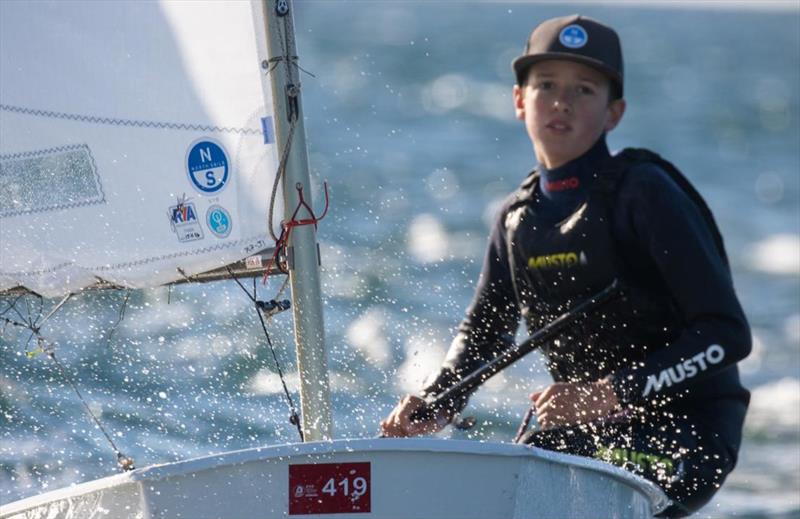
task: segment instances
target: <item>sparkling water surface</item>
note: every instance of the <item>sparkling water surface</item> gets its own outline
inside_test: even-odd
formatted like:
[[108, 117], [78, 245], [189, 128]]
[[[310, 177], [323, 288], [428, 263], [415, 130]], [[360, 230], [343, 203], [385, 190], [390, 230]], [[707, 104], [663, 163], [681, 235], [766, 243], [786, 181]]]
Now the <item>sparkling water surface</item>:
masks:
[[[743, 381], [754, 392], [738, 466], [711, 504], [698, 517], [800, 517], [800, 8], [756, 9], [547, 5], [465, 2], [346, 2], [298, 1], [295, 19], [301, 66], [316, 76], [302, 75], [309, 154], [320, 210], [322, 180], [329, 182], [332, 207], [320, 228], [325, 316], [336, 437], [371, 437], [400, 394], [418, 389], [424, 377], [438, 366], [472, 293], [495, 208], [535, 164], [530, 143], [512, 108], [510, 60], [518, 54], [531, 28], [542, 19], [578, 11], [617, 27], [624, 44], [628, 109], [621, 126], [608, 137], [611, 149], [644, 145], [669, 158], [691, 178], [707, 199], [725, 236], [738, 292], [754, 331], [754, 351], [741, 365]], [[116, 326], [125, 293], [93, 293], [79, 296], [48, 322], [42, 333], [57, 343], [57, 355], [118, 446], [141, 466], [241, 448], [297, 441], [272, 358], [249, 300], [233, 282], [132, 292], [120, 324]], [[6, 327], [0, 341], [0, 503], [115, 473], [114, 454], [53, 362], [42, 355], [27, 357], [26, 333]], [[487, 383], [473, 398], [468, 411], [479, 419], [473, 431], [442, 433], [454, 437], [509, 442], [527, 406], [527, 394], [551, 381], [535, 353]], [[290, 316], [281, 314], [269, 326], [294, 402], [299, 402]], [[278, 279], [259, 290], [268, 299], [278, 291]]]

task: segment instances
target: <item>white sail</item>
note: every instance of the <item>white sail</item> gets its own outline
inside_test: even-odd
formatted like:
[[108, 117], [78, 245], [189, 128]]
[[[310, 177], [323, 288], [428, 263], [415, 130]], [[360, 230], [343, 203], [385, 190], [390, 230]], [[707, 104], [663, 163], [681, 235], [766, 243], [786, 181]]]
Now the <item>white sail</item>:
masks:
[[[136, 2], [0, 2], [0, 268], [0, 291], [19, 286], [49, 297], [70, 292], [103, 280], [127, 287], [151, 287], [240, 260], [272, 244], [267, 232], [267, 208], [278, 160], [273, 129], [272, 104], [263, 63], [268, 61], [263, 23], [255, 23], [252, 10], [262, 8], [247, 2], [186, 1]], [[284, 214], [279, 201], [274, 214]]]

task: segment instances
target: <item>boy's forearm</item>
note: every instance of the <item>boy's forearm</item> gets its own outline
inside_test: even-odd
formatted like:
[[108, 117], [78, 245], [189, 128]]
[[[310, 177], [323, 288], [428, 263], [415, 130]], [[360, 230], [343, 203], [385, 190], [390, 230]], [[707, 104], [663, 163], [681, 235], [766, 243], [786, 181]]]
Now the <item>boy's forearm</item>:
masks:
[[642, 364], [621, 369], [605, 378], [613, 385], [615, 394], [621, 403], [635, 405], [669, 399], [674, 396], [691, 391], [693, 386], [702, 382], [741, 360], [747, 356], [751, 349], [751, 339], [749, 327], [745, 321], [732, 321], [728, 319], [709, 319], [694, 326], [689, 326], [678, 339], [667, 347], [648, 356]]

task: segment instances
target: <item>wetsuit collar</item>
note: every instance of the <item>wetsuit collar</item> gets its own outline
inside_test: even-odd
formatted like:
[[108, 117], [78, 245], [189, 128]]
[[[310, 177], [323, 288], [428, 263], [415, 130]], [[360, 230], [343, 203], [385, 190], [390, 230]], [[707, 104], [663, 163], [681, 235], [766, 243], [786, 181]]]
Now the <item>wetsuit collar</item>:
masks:
[[583, 193], [590, 183], [599, 166], [605, 162], [610, 157], [604, 133], [593, 146], [582, 155], [556, 168], [549, 169], [540, 165], [540, 191], [547, 198], [553, 199], [565, 196], [570, 197]]

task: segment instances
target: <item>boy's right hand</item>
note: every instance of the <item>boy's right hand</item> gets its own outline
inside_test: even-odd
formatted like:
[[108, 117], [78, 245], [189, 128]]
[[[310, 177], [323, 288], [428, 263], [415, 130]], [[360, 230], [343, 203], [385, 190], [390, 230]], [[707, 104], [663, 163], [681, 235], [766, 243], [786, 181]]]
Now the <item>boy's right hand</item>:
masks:
[[408, 437], [435, 433], [441, 430], [449, 423], [451, 418], [445, 410], [441, 409], [436, 413], [435, 418], [425, 421], [412, 421], [411, 417], [414, 412], [425, 404], [424, 400], [416, 396], [410, 395], [406, 395], [400, 401], [387, 418], [380, 422], [382, 437]]

